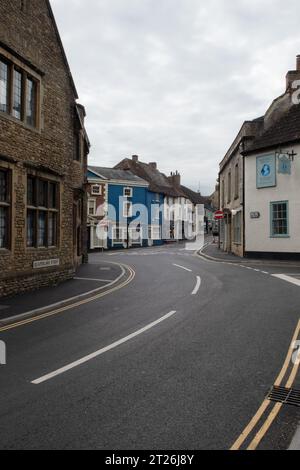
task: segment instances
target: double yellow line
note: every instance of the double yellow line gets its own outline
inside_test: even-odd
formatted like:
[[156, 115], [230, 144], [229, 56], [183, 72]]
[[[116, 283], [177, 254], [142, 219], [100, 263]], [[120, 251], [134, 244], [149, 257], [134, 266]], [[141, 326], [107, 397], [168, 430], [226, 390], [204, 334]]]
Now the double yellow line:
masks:
[[[252, 451], [257, 449], [257, 448], [271, 426], [281, 409], [283, 405], [282, 403], [276, 403], [270, 411], [264, 422], [249, 445], [247, 449]], [[266, 398], [255, 415], [231, 448], [231, 450], [239, 450], [245, 441], [257, 425], [272, 402]], [[284, 378], [287, 372], [292, 359], [292, 356], [295, 351], [294, 344], [299, 335], [300, 329], [300, 320], [299, 320], [285, 361], [280, 373], [274, 385], [278, 387], [282, 384]], [[295, 364], [285, 385], [286, 388], [291, 388], [294, 382], [299, 369], [299, 364]]]
[[129, 271], [129, 275], [125, 281], [112, 288], [88, 298], [83, 300], [78, 301], [68, 305], [51, 311], [43, 314], [39, 315], [8, 325], [4, 326], [0, 328], [0, 332], [2, 332], [17, 328], [34, 322], [60, 314], [64, 312], [92, 302], [123, 288], [132, 282], [135, 277], [135, 271], [129, 266], [125, 264], [119, 265], [125, 268]]

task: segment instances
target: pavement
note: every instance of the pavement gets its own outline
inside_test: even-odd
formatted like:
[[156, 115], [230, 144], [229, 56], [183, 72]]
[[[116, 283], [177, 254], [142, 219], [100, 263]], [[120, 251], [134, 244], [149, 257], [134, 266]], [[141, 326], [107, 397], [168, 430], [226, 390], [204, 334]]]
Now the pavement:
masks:
[[274, 276], [285, 274], [289, 277], [296, 273], [296, 268], [287, 267], [245, 266], [239, 263], [213, 262], [177, 246], [164, 247], [91, 255], [93, 267], [112, 262], [130, 267], [132, 275], [123, 287], [101, 297], [86, 299], [70, 308], [25, 324], [19, 321], [0, 329], [0, 338], [7, 347], [7, 364], [0, 367], [0, 445], [2, 449], [18, 449], [189, 450], [211, 450], [236, 448], [286, 449], [290, 447], [300, 421], [300, 408], [271, 402], [267, 398], [274, 383], [300, 389], [298, 367], [290, 359], [291, 341], [300, 337], [300, 286]]
[[36, 314], [72, 303], [86, 297], [93, 295], [98, 292], [107, 290], [113, 285], [126, 278], [127, 274], [120, 264], [102, 260], [95, 264], [91, 264], [80, 266], [77, 270], [75, 278], [51, 287], [46, 287], [35, 291], [14, 296], [0, 299], [0, 325], [7, 323], [21, 316], [29, 316]]
[[213, 238], [209, 237], [206, 239], [206, 243], [204, 247], [198, 254], [202, 256], [209, 260], [241, 264], [254, 265], [261, 265], [281, 267], [296, 267], [300, 270], [300, 261], [280, 260], [260, 259], [262, 258], [257, 259], [241, 258], [231, 253], [225, 252], [218, 247], [218, 243], [217, 238], [215, 243], [213, 243], [212, 239]]

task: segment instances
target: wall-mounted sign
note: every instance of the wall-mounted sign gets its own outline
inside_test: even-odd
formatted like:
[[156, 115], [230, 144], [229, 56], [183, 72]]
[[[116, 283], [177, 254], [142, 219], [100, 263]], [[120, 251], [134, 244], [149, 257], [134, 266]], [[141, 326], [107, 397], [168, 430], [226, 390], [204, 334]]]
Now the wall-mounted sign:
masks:
[[256, 164], [257, 162], [257, 189], [263, 188], [272, 187], [276, 186], [276, 159], [275, 154], [271, 154], [273, 155], [268, 155], [257, 157]]
[[47, 260], [35, 261], [33, 264], [33, 268], [36, 269], [40, 269], [49, 267], [58, 266], [60, 265], [60, 260], [58, 259], [49, 259], [51, 260]]
[[260, 217], [260, 212], [251, 212], [250, 215], [251, 219], [259, 219]]
[[291, 175], [291, 161], [288, 155], [283, 154], [279, 154], [281, 155], [278, 155], [278, 173], [287, 175]]

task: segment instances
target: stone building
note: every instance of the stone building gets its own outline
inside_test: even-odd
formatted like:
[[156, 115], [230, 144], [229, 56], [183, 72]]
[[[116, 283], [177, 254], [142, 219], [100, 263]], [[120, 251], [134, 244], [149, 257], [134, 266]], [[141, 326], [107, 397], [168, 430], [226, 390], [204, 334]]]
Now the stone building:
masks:
[[50, 4], [48, 0], [1, 0], [0, 5], [0, 296], [37, 288], [64, 280], [73, 276], [76, 266], [86, 260], [86, 197], [85, 193], [87, 158], [89, 143], [84, 127], [85, 110], [76, 101], [78, 97]]
[[252, 121], [246, 121], [243, 125], [228, 151], [220, 164], [219, 183], [219, 196], [220, 202], [219, 207], [224, 213], [224, 220], [220, 222], [220, 248], [224, 251], [232, 253], [242, 257], [244, 254], [244, 162], [242, 152], [247, 147], [254, 137], [259, 131], [261, 127], [263, 119], [261, 118]]

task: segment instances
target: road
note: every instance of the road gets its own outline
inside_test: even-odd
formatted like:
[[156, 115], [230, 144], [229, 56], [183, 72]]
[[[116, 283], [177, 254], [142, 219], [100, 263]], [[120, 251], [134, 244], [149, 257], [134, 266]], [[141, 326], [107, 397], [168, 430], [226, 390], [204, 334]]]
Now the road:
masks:
[[[295, 331], [300, 318], [300, 287], [271, 274], [299, 274], [296, 268], [279, 268], [260, 265], [251, 269], [237, 265], [210, 262], [176, 246], [90, 256], [94, 265], [103, 260], [129, 265], [135, 272], [135, 278], [122, 289], [100, 298], [52, 316], [0, 332], [0, 337], [7, 345], [7, 366], [0, 366], [0, 448], [5, 449], [100, 449], [137, 450], [144, 449], [167, 450], [230, 449], [256, 414], [283, 367]], [[264, 431], [253, 447], [260, 449], [288, 449], [300, 419], [300, 408], [283, 405], [271, 424], [268, 417], [274, 406], [271, 402], [237, 447], [248, 448], [263, 424]], [[282, 375], [282, 385], [286, 382], [291, 372], [296, 376], [292, 386], [300, 389], [297, 371], [289, 359]]]

